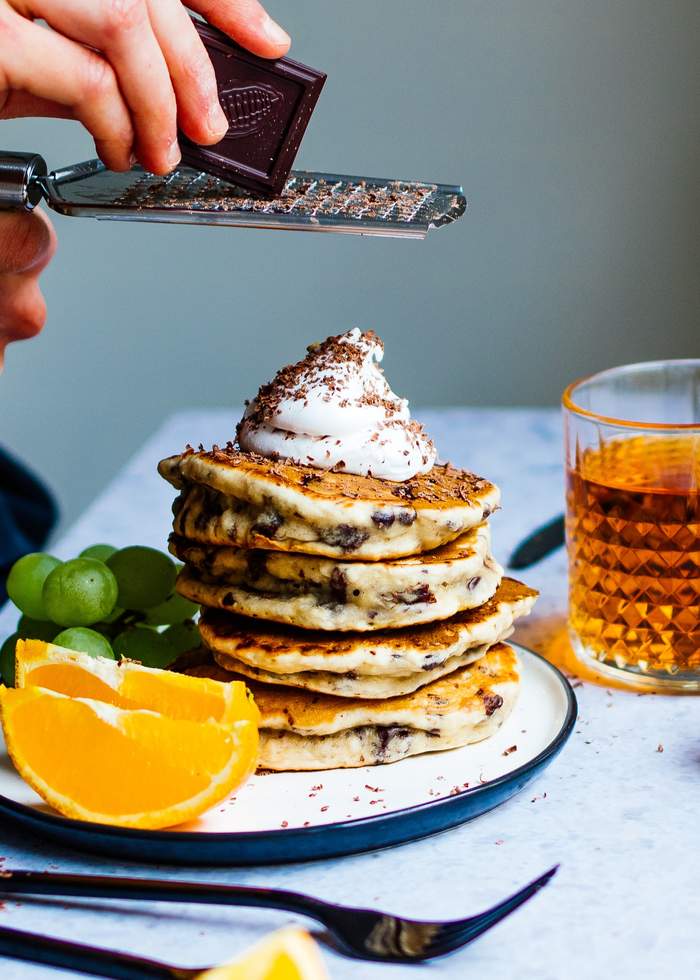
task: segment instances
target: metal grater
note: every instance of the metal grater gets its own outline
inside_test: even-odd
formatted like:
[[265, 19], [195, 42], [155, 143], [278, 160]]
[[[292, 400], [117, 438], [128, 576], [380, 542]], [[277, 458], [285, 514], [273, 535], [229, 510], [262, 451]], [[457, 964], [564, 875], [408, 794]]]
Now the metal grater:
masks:
[[467, 207], [462, 187], [443, 184], [292, 171], [280, 196], [272, 199], [251, 196], [249, 192], [203, 172], [181, 167], [162, 178], [137, 167], [126, 173], [109, 172], [99, 160], [91, 160], [48, 173], [45, 161], [37, 154], [0, 152], [0, 209], [32, 209], [43, 197], [51, 209], [66, 215], [121, 220], [216, 225], [423, 239], [429, 231], [459, 219]]

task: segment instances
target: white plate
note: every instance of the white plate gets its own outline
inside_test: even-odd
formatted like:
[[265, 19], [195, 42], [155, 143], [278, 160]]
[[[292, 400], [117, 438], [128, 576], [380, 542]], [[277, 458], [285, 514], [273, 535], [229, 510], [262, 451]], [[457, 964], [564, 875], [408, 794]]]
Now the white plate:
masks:
[[[73, 846], [147, 860], [192, 863], [264, 863], [343, 854], [413, 839], [459, 824], [489, 809], [515, 794], [560, 751], [571, 732], [576, 716], [576, 701], [571, 687], [560, 672], [540, 656], [514, 644], [522, 660], [522, 687], [512, 714], [492, 738], [462, 748], [409, 758], [389, 765], [306, 773], [257, 774], [235, 795], [194, 822], [166, 831], [126, 830], [57, 817], [16, 774], [0, 740], [0, 813], [36, 832]], [[114, 773], [115, 780], [129, 777], [124, 771]]]

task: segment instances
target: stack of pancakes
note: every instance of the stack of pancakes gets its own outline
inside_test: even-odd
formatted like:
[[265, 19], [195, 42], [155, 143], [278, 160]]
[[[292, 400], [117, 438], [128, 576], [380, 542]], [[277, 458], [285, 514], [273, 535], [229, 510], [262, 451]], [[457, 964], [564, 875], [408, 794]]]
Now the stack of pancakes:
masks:
[[159, 473], [181, 492], [175, 503], [171, 552], [185, 563], [176, 585], [181, 594], [201, 605], [200, 630], [209, 660], [188, 670], [222, 679], [246, 679], [261, 711], [261, 767], [279, 770], [314, 770], [391, 762], [415, 754], [460, 746], [489, 736], [499, 727], [514, 705], [519, 683], [517, 655], [503, 640], [511, 634], [515, 620], [530, 611], [538, 593], [504, 575], [491, 553], [488, 517], [499, 505], [499, 491], [492, 483], [449, 465], [439, 465], [402, 483], [307, 467], [287, 461], [274, 461], [230, 446], [208, 452], [191, 450], [160, 462]]

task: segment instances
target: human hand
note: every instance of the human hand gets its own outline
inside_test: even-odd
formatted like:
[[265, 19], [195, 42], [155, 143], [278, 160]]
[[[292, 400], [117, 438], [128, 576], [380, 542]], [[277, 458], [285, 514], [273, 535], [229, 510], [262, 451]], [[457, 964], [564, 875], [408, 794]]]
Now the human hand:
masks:
[[[177, 126], [194, 142], [210, 145], [222, 138], [228, 125], [218, 101], [216, 81], [210, 60], [181, 0], [0, 0], [0, 119], [33, 116], [69, 118], [82, 122], [93, 136], [98, 154], [109, 169], [128, 170], [136, 159], [149, 171], [165, 174], [178, 164]], [[7, 342], [36, 335], [44, 324], [46, 310], [37, 279], [55, 252], [55, 234], [47, 217], [38, 209], [31, 213], [0, 213], [0, 368]], [[280, 57], [289, 49], [289, 37], [267, 14], [258, 0], [191, 0], [187, 5], [250, 50], [264, 57]], [[35, 23], [34, 19], [46, 20], [49, 30]]]
[[31, 212], [0, 212], [0, 369], [3, 363], [5, 348], [9, 342], [30, 337], [39, 332], [44, 324], [46, 313], [45, 303], [38, 284], [39, 275], [51, 259], [56, 245], [55, 233], [48, 219], [39, 208]]
[[[173, 169], [181, 159], [177, 139], [177, 126], [194, 142], [210, 145], [219, 141], [227, 130], [227, 122], [218, 100], [215, 76], [210, 60], [181, 0], [0, 0], [0, 119], [31, 115], [69, 118], [81, 121], [94, 137], [97, 153], [110, 170], [128, 170], [136, 159], [149, 171], [163, 175]], [[290, 38], [267, 14], [258, 0], [188, 0], [188, 6], [254, 53], [266, 57], [280, 57], [289, 49]], [[46, 20], [49, 30], [34, 22], [35, 18]]]

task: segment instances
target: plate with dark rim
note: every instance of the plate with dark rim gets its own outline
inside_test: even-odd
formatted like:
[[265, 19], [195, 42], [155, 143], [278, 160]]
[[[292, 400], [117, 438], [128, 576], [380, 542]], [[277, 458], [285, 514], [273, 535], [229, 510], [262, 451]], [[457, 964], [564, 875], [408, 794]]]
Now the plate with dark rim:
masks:
[[[0, 817], [36, 835], [75, 849], [102, 853], [119, 859], [191, 865], [258, 865], [334, 857], [407, 842], [457, 826], [507, 801], [554, 760], [572, 732], [578, 708], [571, 685], [556, 667], [533, 652], [512, 643], [520, 655], [522, 667], [521, 691], [511, 715], [493, 737], [461, 748], [413, 757], [387, 765], [306, 773], [257, 773], [242, 789], [193, 823], [162, 831], [127, 829], [64, 818], [53, 813], [15, 772], [0, 737]], [[128, 778], [127, 772], [114, 772], [114, 779]]]

